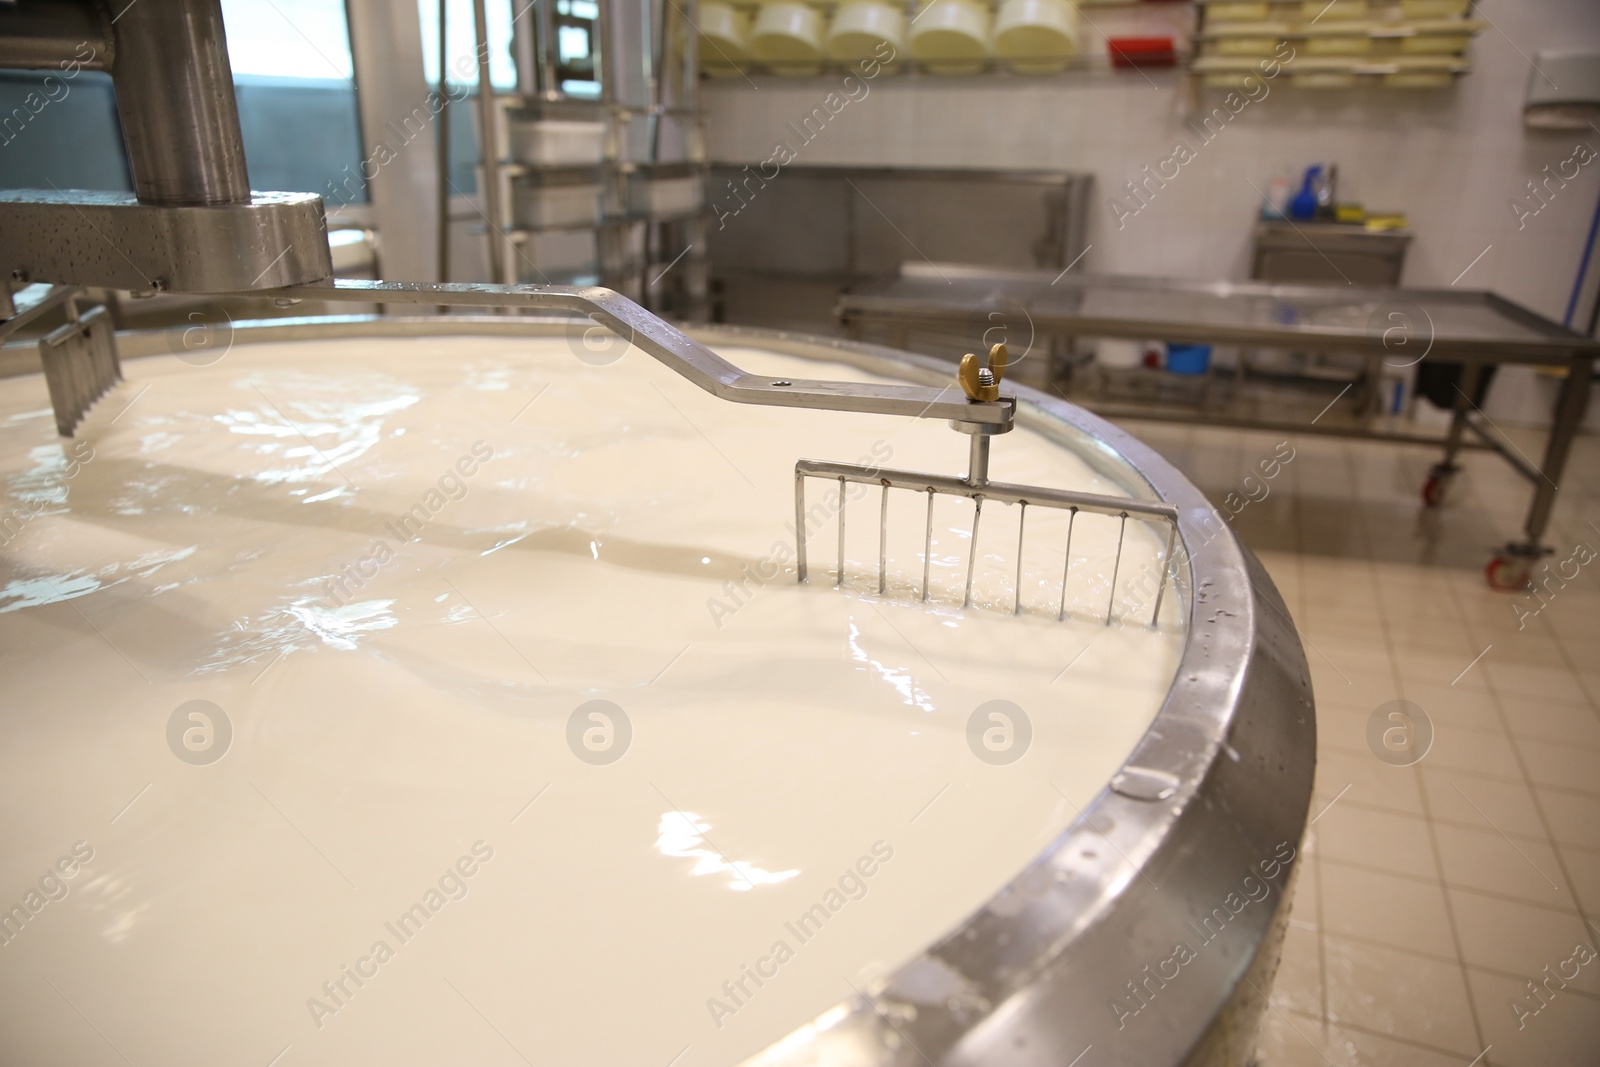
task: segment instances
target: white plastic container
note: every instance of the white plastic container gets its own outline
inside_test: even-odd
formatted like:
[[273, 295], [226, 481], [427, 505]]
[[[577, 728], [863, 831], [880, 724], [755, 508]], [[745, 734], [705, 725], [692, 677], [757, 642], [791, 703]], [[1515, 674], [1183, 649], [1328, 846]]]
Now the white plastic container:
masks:
[[628, 211], [635, 214], [645, 214], [657, 217], [686, 214], [696, 210], [701, 206], [704, 194], [702, 175], [690, 165], [676, 165], [668, 164], [650, 168], [643, 167], [630, 173], [627, 180]]
[[710, 76], [725, 77], [738, 75], [750, 61], [751, 20], [749, 15], [725, 3], [710, 3], [701, 6], [699, 13], [699, 51], [701, 70]]
[[580, 169], [571, 172], [539, 172], [517, 176], [511, 181], [514, 223], [520, 227], [543, 229], [592, 225], [597, 221], [601, 183], [594, 170]]
[[877, 0], [845, 0], [838, 9], [828, 31], [825, 44], [828, 56], [836, 61], [851, 62], [869, 59], [882, 59], [883, 54], [902, 55], [906, 52], [906, 19], [902, 8]]
[[929, 0], [910, 29], [912, 57], [933, 73], [945, 75], [977, 74], [992, 56], [992, 18], [987, 8], [971, 0]]
[[1003, 0], [998, 10], [994, 34], [994, 53], [1012, 70], [1021, 73], [1050, 73], [1062, 70], [1078, 50], [1078, 9], [1068, 0]]
[[[521, 256], [517, 265], [526, 274], [535, 274], [534, 280], [538, 280], [538, 274], [568, 278], [595, 273], [598, 262], [594, 230], [558, 230], [551, 232], [531, 232], [519, 236], [522, 252], [528, 262], [524, 263]], [[527, 269], [530, 263], [537, 268], [537, 272]]]
[[817, 9], [798, 0], [774, 0], [762, 5], [753, 25], [750, 41], [750, 55], [777, 74], [807, 76], [819, 73], [824, 56], [823, 17]]
[[520, 119], [513, 115], [508, 122], [508, 158], [514, 162], [540, 166], [595, 166], [601, 162], [605, 124], [599, 121], [540, 118], [536, 119]]
[[1106, 368], [1122, 369], [1135, 368], [1143, 365], [1146, 342], [1113, 338], [1100, 338], [1094, 342], [1095, 362]]

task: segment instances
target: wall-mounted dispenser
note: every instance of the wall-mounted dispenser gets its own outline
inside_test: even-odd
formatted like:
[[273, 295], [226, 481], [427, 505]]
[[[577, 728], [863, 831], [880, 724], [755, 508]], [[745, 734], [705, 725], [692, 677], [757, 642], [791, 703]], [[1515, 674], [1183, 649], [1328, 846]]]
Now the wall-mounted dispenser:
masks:
[[1536, 54], [1528, 85], [1524, 110], [1524, 122], [1529, 128], [1554, 130], [1578, 130], [1590, 128], [1591, 123], [1600, 125], [1600, 51], [1544, 51]]

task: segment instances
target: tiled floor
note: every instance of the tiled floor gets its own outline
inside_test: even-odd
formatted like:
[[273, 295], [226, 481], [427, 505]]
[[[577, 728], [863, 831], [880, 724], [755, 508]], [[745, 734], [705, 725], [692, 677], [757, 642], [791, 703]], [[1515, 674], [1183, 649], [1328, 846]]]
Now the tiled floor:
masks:
[[[1258, 1058], [1260, 1067], [1481, 1064], [1502, 1067], [1592, 1067], [1600, 1063], [1600, 769], [1600, 558], [1540, 600], [1491, 592], [1482, 574], [1492, 548], [1519, 534], [1531, 489], [1494, 456], [1472, 454], [1444, 509], [1424, 511], [1418, 491], [1436, 455], [1429, 450], [1288, 434], [1296, 458], [1235, 518], [1236, 529], [1264, 560], [1301, 629], [1316, 689], [1320, 745], [1305, 868]], [[1216, 501], [1222, 500], [1285, 435], [1140, 423], [1128, 426], [1189, 474]], [[1565, 477], [1549, 541], [1565, 561], [1579, 544], [1600, 552], [1600, 440], [1581, 438]], [[1435, 730], [1431, 750], [1413, 767], [1389, 766], [1367, 745], [1367, 722], [1380, 705], [1399, 698], [1420, 705]], [[1542, 434], [1512, 431], [1523, 452], [1540, 455]]]

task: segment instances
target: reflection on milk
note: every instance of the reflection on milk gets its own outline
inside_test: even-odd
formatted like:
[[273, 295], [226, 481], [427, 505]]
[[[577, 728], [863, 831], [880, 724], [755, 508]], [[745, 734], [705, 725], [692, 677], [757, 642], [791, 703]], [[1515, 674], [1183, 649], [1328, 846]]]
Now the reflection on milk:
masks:
[[781, 883], [798, 875], [800, 870], [772, 872], [742, 861], [731, 861], [710, 846], [704, 835], [712, 827], [691, 811], [668, 811], [660, 817], [655, 846], [664, 856], [695, 859], [696, 863], [689, 873], [694, 876], [712, 875], [726, 870], [732, 875], [727, 888], [739, 891], [748, 891], [758, 886]]

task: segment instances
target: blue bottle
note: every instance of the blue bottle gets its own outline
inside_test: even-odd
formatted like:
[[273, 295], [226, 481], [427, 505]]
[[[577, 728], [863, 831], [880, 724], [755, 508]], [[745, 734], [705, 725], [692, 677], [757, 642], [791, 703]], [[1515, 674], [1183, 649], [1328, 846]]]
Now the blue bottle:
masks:
[[1312, 220], [1316, 215], [1318, 206], [1317, 187], [1322, 171], [1321, 165], [1313, 165], [1306, 170], [1301, 190], [1292, 198], [1289, 207], [1289, 215], [1296, 220]]

